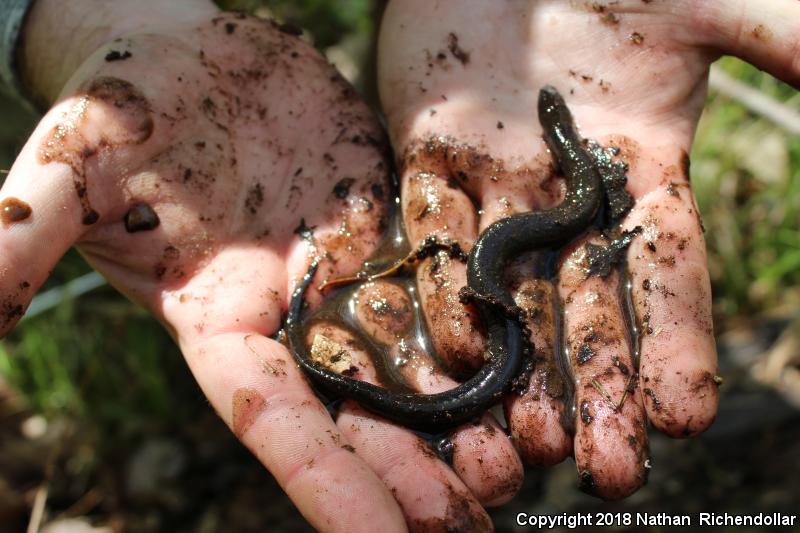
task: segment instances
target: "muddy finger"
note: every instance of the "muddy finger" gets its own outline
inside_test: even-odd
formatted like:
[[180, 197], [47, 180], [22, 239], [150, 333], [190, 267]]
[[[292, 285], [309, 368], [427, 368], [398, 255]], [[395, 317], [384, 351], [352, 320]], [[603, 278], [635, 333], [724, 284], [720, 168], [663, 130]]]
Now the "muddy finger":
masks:
[[511, 265], [507, 272], [511, 289], [517, 304], [524, 312], [525, 322], [530, 332], [534, 350], [526, 378], [513, 393], [506, 397], [504, 405], [511, 435], [522, 458], [528, 464], [541, 467], [554, 465], [564, 460], [572, 452], [572, 437], [564, 427], [564, 403], [567, 393], [562, 373], [556, 360], [557, 345], [556, 328], [560, 326], [560, 320], [556, 314], [556, 288], [542, 270], [547, 258], [540, 254], [525, 257]]
[[[346, 449], [359, 455], [375, 471], [397, 500], [412, 531], [444, 531], [466, 523], [480, 532], [492, 529], [488, 517], [478, 501], [447, 465], [442, 462], [428, 443], [413, 433], [367, 411], [351, 401], [346, 401], [339, 410], [337, 425], [350, 444]], [[314, 358], [335, 372], [391, 388], [397, 388], [397, 383], [393, 384], [386, 368], [378, 369], [370, 354], [374, 346], [370, 344], [370, 340], [341, 324], [322, 319], [311, 323], [306, 336]]]
[[[628, 339], [628, 329], [619, 296], [620, 275], [612, 270], [607, 277], [592, 273], [589, 264], [597, 250], [582, 244], [568, 256], [561, 270], [559, 289], [563, 301], [566, 348], [575, 385], [574, 397], [575, 455], [580, 489], [606, 499], [618, 499], [629, 495], [644, 484], [647, 476], [648, 458], [645, 411], [637, 385], [637, 373]], [[601, 246], [608, 244], [604, 240], [592, 239], [592, 245]]]
[[[388, 359], [392, 371], [396, 371], [412, 389], [428, 394], [442, 392], [456, 387], [458, 383], [439, 369], [439, 365], [426, 348], [422, 321], [413, 310], [420, 307], [414, 298], [413, 287], [406, 287], [384, 280], [380, 280], [364, 286], [358, 293], [356, 316], [361, 327], [388, 350]], [[520, 488], [523, 476], [522, 464], [513, 446], [503, 430], [491, 414], [487, 414], [479, 421], [459, 427], [441, 444], [460, 478], [483, 505], [499, 505], [508, 501]]]
[[673, 437], [691, 436], [706, 430], [714, 420], [718, 403], [718, 379], [716, 375], [716, 352], [711, 311], [711, 290], [705, 255], [705, 245], [699, 216], [688, 184], [668, 182], [640, 199], [628, 222], [643, 227], [642, 236], [633, 243], [629, 251], [632, 296], [641, 335], [641, 385], [649, 418], [655, 427]]

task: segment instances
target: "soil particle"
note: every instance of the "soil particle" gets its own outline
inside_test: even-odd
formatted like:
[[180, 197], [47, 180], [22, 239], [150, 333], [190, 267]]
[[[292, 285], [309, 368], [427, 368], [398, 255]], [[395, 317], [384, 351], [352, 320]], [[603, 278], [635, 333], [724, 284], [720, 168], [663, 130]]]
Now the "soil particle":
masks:
[[455, 33], [451, 32], [448, 36], [447, 43], [448, 41], [448, 49], [455, 59], [456, 59], [463, 65], [467, 65], [470, 60], [470, 54], [462, 49], [459, 45], [459, 38]]
[[667, 188], [667, 192], [670, 196], [678, 198], [680, 197], [680, 194], [678, 190], [679, 184], [676, 183], [671, 181], [668, 185]]
[[350, 188], [355, 181], [353, 178], [346, 177], [342, 179], [336, 183], [333, 189], [334, 196], [339, 199], [345, 199], [349, 194]]
[[586, 244], [588, 269], [588, 275], [599, 275], [603, 278], [607, 278], [610, 274], [615, 266], [623, 260], [626, 252], [634, 237], [640, 233], [642, 228], [638, 227], [630, 231], [623, 232], [620, 237], [612, 241], [606, 246], [597, 245], [590, 243]]
[[682, 153], [680, 165], [687, 182], [691, 182], [690, 175], [690, 169], [691, 165], [690, 158], [689, 154], [684, 150]]
[[643, 391], [646, 396], [650, 397], [652, 403], [652, 407], [655, 411], [659, 411], [662, 409], [662, 405], [660, 401], [657, 397], [653, 390], [649, 388], [644, 388]]
[[298, 235], [303, 239], [309, 241], [313, 239], [313, 230], [317, 227], [315, 226], [308, 227], [304, 218], [301, 218], [300, 222], [293, 232]]
[[616, 25], [620, 23], [621, 17], [615, 13], [611, 12], [608, 12], [601, 15], [601, 21], [605, 24], [612, 25]]
[[626, 364], [622, 362], [618, 356], [614, 356], [612, 360], [614, 365], [618, 368], [623, 375], [629, 375], [630, 371]]
[[152, 230], [159, 226], [160, 220], [157, 214], [149, 204], [143, 203], [137, 203], [129, 209], [124, 218], [125, 229], [129, 233]]
[[0, 218], [5, 226], [26, 220], [31, 216], [32, 212], [30, 205], [14, 197], [8, 197], [0, 203]]
[[581, 345], [576, 358], [579, 365], [583, 365], [593, 358], [596, 354], [596, 353], [587, 342]]
[[24, 311], [23, 305], [11, 299], [4, 301], [0, 315], [2, 318], [2, 323], [0, 327], [5, 328], [10, 324], [23, 315]]
[[352, 358], [349, 352], [341, 345], [321, 334], [316, 334], [311, 345], [310, 351], [314, 361], [330, 369], [331, 371], [345, 375], [352, 375], [358, 372], [358, 368], [352, 365]]
[[245, 208], [249, 213], [254, 215], [262, 205], [264, 200], [264, 194], [262, 185], [259, 183], [255, 183], [248, 191], [245, 201]]
[[443, 489], [448, 502], [443, 516], [411, 520], [408, 526], [410, 531], [415, 532], [438, 533], [469, 532], [484, 532], [493, 531], [492, 524], [488, 516], [478, 504], [473, 505], [471, 496], [457, 490], [448, 482]]
[[167, 245], [163, 251], [163, 258], [168, 261], [172, 261], [176, 260], [180, 258], [180, 251], [176, 247], [171, 245]]
[[376, 183], [371, 186], [371, 191], [373, 195], [377, 200], [382, 201], [385, 199], [385, 194], [383, 185], [379, 183]]
[[[604, 227], [612, 227], [626, 215], [634, 205], [634, 199], [625, 189], [628, 180], [627, 173], [629, 164], [614, 159], [620, 154], [620, 149], [614, 147], [606, 148], [594, 141], [587, 141], [587, 148], [597, 163], [597, 167], [601, 175], [606, 199], [605, 202]], [[601, 89], [606, 82], [601, 81]]]
[[593, 421], [593, 417], [590, 411], [590, 405], [588, 401], [583, 401], [580, 406], [580, 414], [582, 422], [587, 425]]
[[116, 50], [113, 50], [106, 54], [105, 59], [106, 62], [122, 61], [132, 57], [131, 51], [120, 52]]
[[578, 489], [590, 495], [594, 494], [595, 485], [594, 481], [593, 476], [590, 471], [586, 470], [581, 470], [578, 475]]

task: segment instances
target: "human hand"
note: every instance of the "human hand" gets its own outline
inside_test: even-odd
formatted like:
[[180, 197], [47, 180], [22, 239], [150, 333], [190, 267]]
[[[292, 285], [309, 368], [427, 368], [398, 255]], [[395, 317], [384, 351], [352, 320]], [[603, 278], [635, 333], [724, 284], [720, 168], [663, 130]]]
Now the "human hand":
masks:
[[[12, 327], [61, 255], [73, 244], [118, 289], [150, 310], [171, 331], [208, 400], [237, 436], [266, 465], [314, 528], [329, 531], [404, 531], [405, 521], [399, 506], [376, 472], [353, 449], [301, 375], [284, 345], [268, 337], [278, 330], [294, 282], [305, 272], [311, 255], [325, 251], [322, 276], [353, 273], [378, 242], [390, 192], [386, 142], [378, 121], [353, 90], [313, 48], [270, 22], [220, 13], [211, 3], [191, 1], [114, 2], [83, 0], [68, 3], [38, 0], [24, 33], [23, 73], [32, 94], [53, 107], [42, 120], [14, 164], [0, 194], [5, 206], [0, 234], [2, 284], [1, 334]], [[304, 224], [314, 232], [316, 252], [297, 230]]]
[[[512, 439], [527, 464], [551, 466], [574, 452], [581, 486], [603, 498], [623, 498], [645, 483], [648, 465], [646, 422], [673, 437], [696, 436], [713, 422], [718, 400], [710, 289], [702, 227], [689, 182], [688, 153], [704, 101], [709, 64], [722, 52], [737, 55], [789, 82], [800, 83], [797, 29], [800, 5], [792, 1], [754, 2], [627, 0], [610, 2], [548, 0], [521, 2], [407, 0], [388, 4], [382, 29], [379, 56], [380, 91], [395, 149], [400, 159], [404, 219], [413, 244], [432, 234], [456, 239], [468, 250], [481, 230], [504, 215], [554, 206], [563, 194], [536, 120], [536, 97], [542, 85], [554, 85], [563, 93], [584, 136], [620, 150], [616, 159], [629, 164], [627, 189], [637, 202], [622, 224], [624, 229], [643, 227], [627, 252], [631, 307], [640, 333], [637, 366], [620, 289], [628, 281], [615, 272], [606, 278], [586, 275], [586, 242], [604, 242], [596, 231], [562, 252], [556, 282], [533, 275], [536, 253], [514, 265], [510, 278], [519, 305], [528, 312], [537, 363], [527, 393], [505, 400]], [[420, 296], [437, 351], [452, 365], [473, 368], [480, 363], [483, 345], [470, 309], [459, 304], [455, 293], [465, 284], [465, 267], [458, 262], [430, 259], [418, 272]], [[562, 351], [568, 376], [564, 384], [555, 352]], [[574, 424], [574, 434], [561, 423], [564, 411]], [[563, 391], [575, 387], [574, 403]]]

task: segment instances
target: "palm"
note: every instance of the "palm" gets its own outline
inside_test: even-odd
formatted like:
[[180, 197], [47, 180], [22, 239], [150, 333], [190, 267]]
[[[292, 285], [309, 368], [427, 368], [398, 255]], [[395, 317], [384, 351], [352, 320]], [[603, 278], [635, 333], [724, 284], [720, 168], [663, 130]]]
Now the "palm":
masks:
[[[308, 45], [269, 22], [223, 14], [196, 28], [183, 28], [168, 35], [132, 35], [116, 40], [94, 53], [76, 72], [19, 157], [4, 188], [5, 195], [18, 197], [33, 206], [32, 217], [14, 225], [10, 245], [31, 268], [14, 270], [6, 285], [26, 288], [9, 293], [11, 309], [46, 278], [48, 264], [74, 242], [92, 264], [120, 290], [155, 313], [175, 336], [203, 390], [240, 439], [265, 463], [314, 524], [342, 523], [336, 500], [329, 504], [314, 495], [322, 477], [336, 476], [357, 501], [348, 529], [359, 529], [364, 515], [399, 526], [402, 522], [397, 505], [372, 471], [343, 445], [338, 429], [302, 378], [283, 345], [265, 337], [277, 332], [294, 282], [306, 271], [310, 255], [324, 255], [321, 277], [354, 272], [380, 239], [391, 191], [384, 136], [374, 115], [336, 71]], [[30, 189], [20, 176], [33, 172], [40, 177]], [[29, 245], [49, 240], [49, 247]], [[309, 468], [318, 456], [319, 469]]]
[[[388, 190], [382, 134], [373, 117], [350, 88], [310, 47], [262, 22], [223, 16], [189, 37], [191, 47], [176, 39], [132, 37], [110, 47], [117, 51], [134, 50], [126, 61], [106, 62], [103, 50], [86, 63], [69, 85], [88, 90], [90, 103], [80, 126], [82, 136], [94, 150], [103, 140], [117, 153], [112, 161], [95, 163], [96, 157], [85, 159], [88, 205], [101, 216], [81, 237], [78, 244], [90, 261], [122, 290], [160, 313], [175, 328], [182, 320], [193, 320], [193, 327], [202, 330], [247, 327], [269, 334], [277, 329], [291, 282], [305, 270], [307, 249], [298, 229], [304, 222], [338, 271], [354, 271], [375, 244]], [[147, 214], [151, 208], [161, 221], [157, 228], [129, 233], [123, 220], [133, 205]], [[161, 49], [166, 58], [160, 68], [136, 59], [151, 49]], [[146, 75], [149, 84], [139, 87], [106, 80], [137, 78]], [[136, 131], [148, 116], [153, 120], [152, 135]], [[168, 304], [178, 295], [183, 303], [172, 315]], [[338, 237], [337, 230], [344, 225], [357, 238]], [[121, 108], [113, 104], [129, 98], [136, 93], [135, 103]], [[78, 149], [65, 140], [65, 148], [49, 148], [59, 153]], [[68, 99], [59, 106], [73, 109], [81, 100]], [[259, 56], [253, 44], [274, 53]], [[107, 134], [109, 121], [119, 126]]]
[[[701, 225], [688, 182], [688, 152], [705, 95], [705, 80], [712, 55], [693, 42], [685, 14], [664, 3], [571, 3], [555, 1], [494, 3], [475, 1], [453, 10], [446, 1], [390, 3], [381, 40], [381, 93], [396, 151], [404, 155], [401, 171], [406, 223], [413, 241], [432, 233], [445, 234], [469, 248], [481, 229], [504, 215], [554, 205], [560, 196], [535, 113], [538, 88], [554, 84], [565, 96], [584, 136], [620, 149], [619, 158], [629, 165], [627, 190], [638, 200], [622, 226], [643, 226], [643, 237], [635, 240], [628, 253], [634, 312], [642, 335], [640, 375], [629, 373], [636, 367], [618, 294], [622, 280], [615, 274], [604, 280], [585, 276], [585, 251], [580, 245], [562, 256], [559, 275], [553, 285], [533, 275], [530, 267], [511, 276], [517, 302], [538, 318], [530, 322], [537, 351], [535, 376], [526, 394], [506, 400], [511, 432], [524, 460], [537, 465], [553, 464], [574, 452], [584, 487], [611, 499], [628, 494], [645, 481], [647, 464], [646, 420], [673, 436], [696, 434], [710, 425], [716, 408], [715, 353], [710, 314], [710, 291]], [[566, 347], [578, 412], [574, 436], [559, 424], [567, 398], [554, 390], [557, 343], [553, 299], [563, 304]], [[479, 358], [480, 343], [469, 344], [442, 331], [435, 345], [452, 359]], [[429, 322], [452, 318], [455, 312], [422, 295]], [[444, 208], [434, 216], [419, 217], [419, 204], [429, 202], [433, 191]], [[456, 286], [464, 282], [464, 266], [455, 264], [447, 272]], [[468, 309], [457, 311], [465, 325], [472, 320]], [[589, 234], [584, 242], [604, 242], [598, 234]], [[593, 353], [592, 360], [578, 361], [579, 353]], [[425, 292], [425, 274], [417, 276]], [[545, 298], [529, 298], [538, 290]]]

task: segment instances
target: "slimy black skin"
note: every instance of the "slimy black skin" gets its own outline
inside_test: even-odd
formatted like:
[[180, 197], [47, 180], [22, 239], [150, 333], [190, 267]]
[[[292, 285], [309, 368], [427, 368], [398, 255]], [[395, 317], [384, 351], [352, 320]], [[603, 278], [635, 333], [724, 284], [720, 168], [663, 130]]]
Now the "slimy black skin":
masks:
[[[561, 245], [574, 238], [591, 225], [603, 200], [602, 179], [592, 155], [588, 152], [576, 131], [571, 114], [560, 94], [552, 86], [546, 86], [540, 90], [538, 106], [539, 119], [544, 131], [544, 137], [566, 181], [567, 190], [564, 200], [557, 206], [548, 210], [516, 214], [499, 220], [484, 230], [473, 247], [468, 259], [467, 278], [469, 288], [479, 295], [491, 297], [506, 306], [514, 306], [513, 298], [504, 287], [503, 271], [508, 261], [522, 252]], [[496, 315], [491, 309], [481, 309], [485, 321]]]
[[454, 389], [434, 394], [398, 393], [363, 381], [339, 374], [312, 362], [306, 343], [301, 320], [305, 293], [317, 269], [317, 262], [313, 264], [292, 295], [286, 325], [288, 343], [298, 363], [313, 382], [328, 392], [355, 400], [364, 407], [392, 421], [413, 429], [432, 432], [456, 426], [474, 419], [500, 399], [510, 383], [520, 371], [526, 342], [521, 325], [507, 310], [515, 308], [513, 297], [503, 284], [503, 270], [508, 261], [521, 252], [564, 244], [591, 225], [602, 201], [601, 178], [592, 158], [575, 130], [572, 117], [563, 99], [554, 88], [547, 86], [540, 91], [538, 109], [545, 139], [566, 179], [567, 191], [564, 201], [553, 209], [514, 215], [500, 220], [488, 227], [479, 237], [468, 258], [468, 286], [487, 328], [488, 361], [474, 376]]

